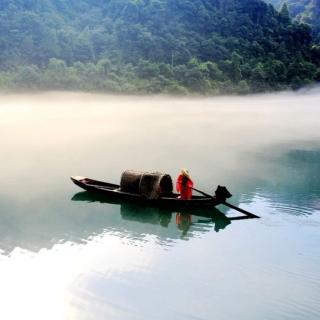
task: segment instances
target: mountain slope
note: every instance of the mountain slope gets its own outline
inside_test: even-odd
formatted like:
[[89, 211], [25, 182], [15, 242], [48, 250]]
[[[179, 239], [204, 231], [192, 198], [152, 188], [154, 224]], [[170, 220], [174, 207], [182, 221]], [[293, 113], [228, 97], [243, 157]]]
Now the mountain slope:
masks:
[[308, 27], [294, 23], [273, 8], [260, 0], [80, 0], [3, 0], [0, 5], [0, 86], [7, 87], [28, 88], [97, 90], [121, 92], [188, 92], [213, 93], [261, 91], [291, 87], [297, 87], [320, 78], [316, 64], [319, 57], [310, 49], [312, 39]]
[[292, 18], [299, 22], [308, 24], [312, 27], [313, 31], [316, 41], [320, 42], [320, 0], [270, 0], [266, 2], [272, 3], [279, 10], [285, 2], [288, 6], [289, 11]]

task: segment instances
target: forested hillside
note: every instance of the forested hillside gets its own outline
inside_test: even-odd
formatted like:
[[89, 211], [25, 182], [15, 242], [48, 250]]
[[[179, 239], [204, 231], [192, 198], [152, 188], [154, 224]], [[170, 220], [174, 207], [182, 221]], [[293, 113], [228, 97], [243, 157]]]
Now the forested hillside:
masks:
[[284, 4], [287, 4], [288, 9], [291, 17], [297, 21], [302, 23], [306, 23], [310, 25], [313, 30], [313, 33], [315, 37], [317, 42], [320, 43], [320, 0], [270, 0], [266, 2], [272, 3], [277, 9], [281, 9]]
[[276, 9], [280, 10], [283, 5], [285, 4], [287, 5], [290, 12], [290, 14], [292, 17], [296, 17], [300, 15], [307, 10], [313, 0], [267, 0], [266, 2], [274, 5]]
[[312, 39], [309, 26], [293, 23], [285, 13], [276, 11], [273, 6], [259, 0], [54, 0], [0, 0], [0, 88], [88, 90], [123, 93], [197, 93], [208, 94], [257, 92], [299, 87], [320, 79], [319, 65], [320, 51], [318, 47], [312, 47]]

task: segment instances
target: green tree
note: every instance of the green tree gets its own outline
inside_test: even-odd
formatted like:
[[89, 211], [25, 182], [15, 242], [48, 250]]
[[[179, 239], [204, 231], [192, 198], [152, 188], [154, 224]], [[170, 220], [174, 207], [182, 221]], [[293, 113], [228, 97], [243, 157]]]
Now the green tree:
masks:
[[286, 1], [282, 6], [280, 10], [280, 17], [282, 22], [287, 24], [290, 23], [290, 16], [288, 8]]

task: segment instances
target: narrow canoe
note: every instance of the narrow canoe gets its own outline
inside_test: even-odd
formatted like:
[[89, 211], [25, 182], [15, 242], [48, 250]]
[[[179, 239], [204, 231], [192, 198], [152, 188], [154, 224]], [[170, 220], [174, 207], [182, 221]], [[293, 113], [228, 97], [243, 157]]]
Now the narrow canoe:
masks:
[[152, 206], [161, 207], [168, 207], [174, 209], [184, 208], [211, 207], [215, 206], [221, 203], [221, 202], [213, 198], [204, 196], [194, 196], [189, 200], [183, 200], [178, 198], [179, 195], [175, 193], [168, 194], [164, 196], [157, 199], [148, 199], [144, 197], [139, 194], [129, 193], [121, 191], [119, 185], [95, 180], [88, 178], [80, 176], [74, 176], [70, 178], [76, 185], [83, 189], [93, 193], [102, 195], [108, 199], [117, 201], [118, 200], [138, 203]]

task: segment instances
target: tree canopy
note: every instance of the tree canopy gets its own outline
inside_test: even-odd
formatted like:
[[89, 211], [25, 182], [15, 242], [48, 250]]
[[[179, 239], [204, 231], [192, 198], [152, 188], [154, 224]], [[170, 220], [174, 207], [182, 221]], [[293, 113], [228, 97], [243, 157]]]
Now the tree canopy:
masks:
[[320, 43], [320, 0], [270, 0], [266, 1], [273, 4], [277, 9], [281, 9], [284, 5], [286, 5], [290, 14], [290, 16], [298, 22], [308, 24], [312, 29], [314, 37], [316, 42]]
[[56, 0], [1, 0], [0, 8], [0, 88], [91, 90], [120, 93], [169, 93], [178, 94], [195, 93], [206, 94], [258, 92], [299, 87], [320, 79], [319, 64], [319, 48], [313, 45], [311, 31], [307, 25], [291, 21], [285, 8], [279, 12], [261, 0]]

